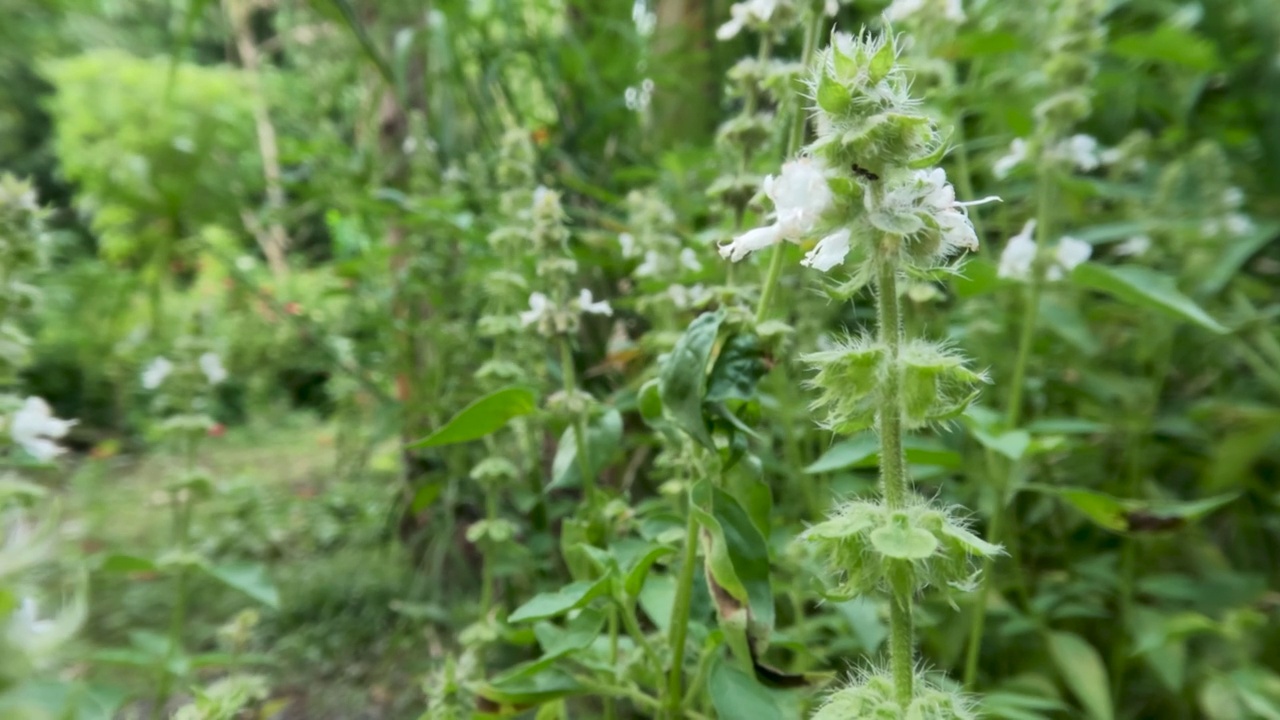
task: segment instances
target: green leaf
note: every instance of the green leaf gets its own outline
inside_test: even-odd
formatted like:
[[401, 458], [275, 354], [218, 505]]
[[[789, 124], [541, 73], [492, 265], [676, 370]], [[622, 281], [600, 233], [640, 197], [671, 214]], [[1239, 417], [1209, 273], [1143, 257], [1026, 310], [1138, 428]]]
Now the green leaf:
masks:
[[737, 600], [750, 608], [752, 624], [771, 631], [774, 621], [774, 608], [770, 582], [770, 572], [767, 542], [746, 513], [734, 498], [704, 479], [698, 482], [691, 491], [692, 509], [697, 520], [712, 535], [712, 546], [709, 559], [709, 565], [716, 581]]
[[[592, 473], [598, 473], [612, 462], [621, 448], [622, 434], [622, 416], [616, 409], [609, 409], [598, 421], [589, 425], [587, 429], [588, 464]], [[581, 474], [574, 428], [570, 426], [562, 433], [552, 465], [552, 481], [546, 486], [547, 491], [581, 486]]]
[[659, 378], [660, 397], [665, 410], [680, 428], [705, 447], [714, 451], [715, 446], [707, 429], [703, 414], [703, 400], [706, 393], [708, 363], [720, 326], [724, 319], [724, 312], [720, 310], [713, 313], [704, 314], [695, 319], [677, 342], [662, 368]]
[[1092, 646], [1076, 634], [1064, 632], [1051, 632], [1048, 637], [1049, 651], [1062, 679], [1086, 711], [1088, 717], [1094, 720], [1113, 720], [1114, 716], [1106, 670], [1100, 655]]
[[440, 482], [431, 482], [429, 481], [418, 488], [415, 493], [410, 504], [410, 511], [415, 515], [430, 507], [440, 496], [444, 488], [444, 484]]
[[201, 566], [209, 575], [274, 609], [279, 609], [279, 595], [264, 566], [258, 564], [238, 563], [239, 564], [205, 565]]
[[971, 434], [984, 446], [1016, 462], [1022, 458], [1031, 443], [1030, 434], [1024, 430], [1015, 430], [997, 434], [990, 433], [980, 428], [975, 426], [970, 428]]
[[1228, 330], [1177, 289], [1174, 278], [1146, 267], [1134, 265], [1107, 266], [1096, 263], [1082, 263], [1072, 271], [1071, 278], [1078, 286], [1103, 292], [1134, 306], [1154, 310], [1173, 318], [1187, 321], [1214, 333], [1225, 334]]
[[675, 552], [675, 548], [667, 545], [655, 545], [650, 546], [635, 562], [626, 573], [624, 585], [624, 590], [629, 597], [636, 597], [640, 594], [650, 570], [655, 562], [665, 556]]
[[491, 680], [495, 684], [500, 685], [506, 680], [535, 673], [544, 668], [548, 667], [560, 658], [588, 647], [596, 640], [605, 621], [604, 613], [588, 608], [582, 611], [562, 628], [550, 622], [539, 622], [534, 625], [533, 632], [543, 650], [543, 655], [536, 659], [513, 667]]
[[1110, 49], [1116, 56], [1137, 60], [1169, 63], [1204, 72], [1210, 72], [1220, 67], [1221, 63], [1213, 42], [1203, 36], [1182, 28], [1167, 24], [1152, 31], [1121, 36], [1112, 41]]
[[1234, 492], [1191, 501], [1148, 501], [1121, 499], [1097, 491], [1081, 488], [1028, 484], [1027, 490], [1057, 495], [1102, 527], [1118, 532], [1147, 532], [1178, 529], [1188, 522], [1204, 516], [1236, 499], [1240, 493]]
[[124, 554], [113, 554], [103, 558], [98, 568], [102, 572], [117, 573], [154, 572], [157, 568], [155, 562], [147, 558]]
[[896, 60], [896, 48], [892, 36], [886, 36], [884, 44], [871, 59], [868, 68], [868, 81], [873, 84], [878, 83], [885, 78], [892, 68]]
[[[873, 433], [864, 432], [835, 444], [816, 461], [805, 468], [804, 472], [808, 474], [819, 474], [851, 468], [868, 468], [877, 466], [879, 459], [879, 440]], [[908, 436], [903, 439], [907, 461], [913, 464], [946, 467], [958, 467], [962, 460], [959, 454], [930, 439]]]
[[476, 693], [487, 700], [506, 706], [498, 712], [514, 712], [539, 704], [563, 698], [588, 693], [588, 688], [566, 672], [554, 667], [536, 668], [504, 677], [500, 680], [482, 684], [476, 688]]
[[1219, 292], [1251, 257], [1264, 247], [1270, 244], [1280, 230], [1280, 225], [1273, 223], [1260, 223], [1252, 232], [1225, 245], [1212, 265], [1200, 272], [1201, 281], [1196, 291], [1201, 295], [1213, 295]]
[[528, 388], [513, 386], [495, 391], [471, 403], [452, 418], [443, 426], [424, 438], [409, 445], [410, 448], [425, 448], [470, 441], [483, 437], [500, 429], [511, 419], [532, 413], [536, 408], [536, 394]]
[[737, 333], [726, 340], [715, 362], [709, 378], [705, 402], [717, 402], [731, 399], [747, 401], [755, 397], [757, 382], [769, 371], [763, 360], [763, 354], [758, 337], [749, 333]]
[[721, 718], [736, 718], [756, 720], [786, 720], [776, 701], [774, 693], [759, 683], [752, 677], [732, 666], [720, 660], [715, 660], [708, 678], [707, 690], [717, 714]]
[[563, 614], [571, 610], [582, 607], [607, 590], [610, 578], [607, 574], [594, 581], [580, 581], [572, 583], [555, 591], [538, 594], [515, 610], [507, 619], [512, 623], [545, 619]]

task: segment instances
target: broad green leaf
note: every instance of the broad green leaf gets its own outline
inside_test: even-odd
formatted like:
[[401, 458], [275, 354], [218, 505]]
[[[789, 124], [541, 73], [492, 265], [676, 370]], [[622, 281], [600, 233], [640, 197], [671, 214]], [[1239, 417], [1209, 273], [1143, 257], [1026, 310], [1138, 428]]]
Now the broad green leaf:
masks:
[[766, 374], [768, 369], [764, 362], [759, 340], [753, 333], [737, 333], [727, 339], [716, 359], [708, 380], [708, 386], [705, 398], [706, 402], [717, 402], [727, 400], [749, 400], [755, 396], [757, 382]]
[[779, 707], [774, 693], [750, 676], [727, 663], [717, 660], [713, 665], [708, 679], [707, 690], [717, 714], [721, 718], [737, 718], [755, 720], [788, 720]]
[[[816, 461], [804, 469], [806, 474], [816, 474], [836, 471], [849, 468], [868, 468], [877, 466], [879, 459], [879, 441], [873, 432], [864, 432], [837, 443], [830, 448]], [[928, 438], [908, 436], [904, 438], [904, 449], [908, 462], [914, 464], [954, 468], [960, 466], [961, 458], [959, 454]]]
[[1048, 720], [1059, 717], [1070, 711], [1069, 707], [1057, 699], [1011, 691], [984, 692], [981, 697], [981, 707], [985, 717], [1007, 720]]
[[[500, 680], [482, 684], [476, 688], [476, 693], [491, 702], [510, 707], [510, 711], [516, 711], [561, 698], [588, 693], [588, 688], [560, 668], [536, 668], [504, 677]], [[499, 713], [508, 710], [504, 707]]]
[[677, 342], [662, 368], [659, 379], [660, 397], [665, 410], [680, 428], [705, 447], [714, 451], [715, 446], [707, 429], [703, 415], [703, 402], [707, 385], [707, 368], [719, 329], [724, 317], [723, 310], [701, 315], [695, 319]]
[[431, 506], [439, 497], [442, 493], [444, 488], [444, 483], [428, 481], [418, 488], [414, 495], [410, 504], [410, 511], [416, 515]]
[[[587, 426], [588, 464], [591, 472], [597, 474], [611, 463], [621, 448], [622, 434], [622, 416], [616, 409], [609, 409], [597, 421]], [[582, 482], [574, 427], [570, 426], [562, 433], [552, 465], [552, 481], [547, 485], [546, 490], [580, 487]]]
[[424, 438], [409, 445], [410, 448], [425, 448], [470, 441], [483, 437], [500, 429], [511, 419], [532, 413], [536, 408], [536, 395], [532, 390], [522, 387], [508, 387], [493, 392], [471, 403], [452, 418], [443, 426]]
[[1049, 652], [1064, 682], [1086, 711], [1088, 717], [1094, 720], [1113, 720], [1114, 715], [1106, 669], [1096, 649], [1076, 634], [1065, 632], [1050, 632], [1048, 638]]
[[1107, 494], [1083, 488], [1051, 486], [1030, 483], [1025, 489], [1057, 495], [1102, 527], [1119, 532], [1149, 532], [1178, 529], [1188, 522], [1204, 516], [1238, 498], [1240, 493], [1228, 493], [1192, 501], [1146, 501], [1117, 498]]
[[606, 575], [594, 581], [577, 581], [552, 592], [540, 593], [519, 607], [509, 616], [508, 621], [513, 623], [550, 618], [584, 606], [593, 599], [607, 590], [610, 578]]
[[1071, 278], [1078, 286], [1103, 292], [1134, 306], [1158, 311], [1170, 317], [1190, 322], [1202, 328], [1218, 334], [1226, 334], [1228, 330], [1193, 301], [1178, 290], [1174, 278], [1147, 267], [1134, 265], [1107, 266], [1096, 263], [1082, 263], [1072, 271]]
[[1030, 434], [1024, 430], [1013, 430], [997, 434], [988, 432], [980, 427], [969, 427], [971, 434], [984, 446], [1016, 462], [1022, 458], [1031, 443]]
[[649, 546], [645, 552], [637, 558], [634, 564], [630, 566], [626, 573], [624, 584], [624, 590], [628, 596], [634, 598], [640, 594], [650, 570], [655, 562], [665, 556], [675, 552], [675, 548], [667, 545], [654, 545]]
[[119, 573], [153, 572], [157, 570], [157, 565], [150, 559], [138, 556], [123, 554], [113, 554], [103, 558], [98, 569], [104, 572]]
[[533, 632], [544, 653], [537, 659], [513, 668], [493, 679], [493, 683], [499, 683], [508, 678], [530, 674], [550, 665], [560, 658], [588, 647], [598, 638], [605, 621], [605, 613], [586, 607], [575, 617], [567, 622], [563, 628], [549, 622], [539, 622], [534, 625]]
[[1196, 291], [1203, 296], [1214, 295], [1220, 291], [1250, 258], [1273, 241], [1280, 229], [1280, 225], [1273, 223], [1260, 223], [1250, 234], [1225, 244], [1216, 260], [1210, 267], [1199, 273], [1200, 283]]
[[213, 565], [206, 564], [202, 566], [206, 573], [227, 585], [242, 592], [274, 609], [279, 609], [279, 595], [264, 566], [250, 563], [239, 563], [235, 564]]
[[708, 480], [702, 480], [695, 485], [691, 494], [692, 508], [697, 520], [712, 535], [712, 546], [709, 565], [717, 582], [736, 599], [750, 608], [752, 625], [758, 625], [769, 631], [773, 627], [774, 615], [767, 542], [748, 515], [732, 496], [715, 487]]

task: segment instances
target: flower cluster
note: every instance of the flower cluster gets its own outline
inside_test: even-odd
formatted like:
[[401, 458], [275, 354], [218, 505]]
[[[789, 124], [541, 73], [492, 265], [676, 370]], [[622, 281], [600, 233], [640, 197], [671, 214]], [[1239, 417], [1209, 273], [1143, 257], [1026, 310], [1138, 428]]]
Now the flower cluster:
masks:
[[25, 399], [20, 408], [14, 412], [8, 422], [10, 436], [13, 442], [32, 458], [40, 463], [46, 463], [65, 453], [66, 449], [56, 442], [65, 437], [77, 421], [60, 419], [54, 416], [52, 410], [46, 401], [38, 397], [32, 396]]
[[788, 27], [797, 17], [797, 9], [791, 0], [744, 0], [729, 7], [731, 18], [717, 29], [716, 38], [722, 41], [729, 40], [735, 37], [744, 29], [750, 29], [759, 33], [767, 33]]
[[926, 587], [961, 590], [970, 590], [976, 575], [973, 559], [990, 557], [1004, 553], [1000, 547], [986, 542], [969, 531], [952, 508], [942, 507], [917, 498], [905, 507], [894, 509], [879, 501], [850, 501], [839, 506], [829, 519], [806, 530], [800, 537], [801, 541], [810, 544], [827, 563], [834, 579], [833, 595], [846, 598], [875, 591], [891, 591], [898, 596], [913, 594]]
[[[1062, 237], [1050, 252], [1041, 253], [1034, 237], [1037, 222], [1033, 219], [1028, 221], [1020, 232], [1009, 240], [1001, 254], [998, 270], [999, 277], [1023, 281], [1031, 280], [1036, 274], [1037, 263], [1043, 266], [1043, 277], [1052, 282], [1060, 281], [1077, 266], [1089, 259], [1092, 253], [1092, 246], [1088, 243], [1069, 236]], [[1131, 250], [1139, 253], [1145, 250], [1145, 246], [1137, 246], [1144, 238], [1138, 237], [1131, 239]]]
[[523, 326], [536, 326], [542, 335], [571, 334], [578, 329], [582, 313], [609, 316], [613, 314], [610, 304], [605, 300], [595, 301], [591, 291], [584, 288], [573, 298], [563, 305], [558, 305], [542, 292], [533, 292], [529, 298], [529, 309], [520, 313], [520, 321]]
[[976, 720], [979, 716], [972, 701], [963, 695], [943, 687], [918, 671], [913, 681], [914, 693], [910, 704], [904, 708], [896, 701], [894, 681], [887, 670], [872, 668], [862, 671], [849, 683], [829, 694], [811, 720], [859, 720], [872, 717], [878, 720]]

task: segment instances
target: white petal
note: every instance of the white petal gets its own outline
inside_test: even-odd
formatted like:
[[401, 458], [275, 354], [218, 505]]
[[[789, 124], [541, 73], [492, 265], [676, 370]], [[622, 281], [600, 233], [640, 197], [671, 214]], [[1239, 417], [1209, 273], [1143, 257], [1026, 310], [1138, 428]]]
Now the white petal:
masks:
[[736, 16], [719, 27], [716, 32], [716, 38], [721, 41], [727, 41], [737, 36], [743, 27], [743, 23], [741, 19]]
[[1002, 252], [999, 264], [998, 273], [999, 277], [1023, 280], [1029, 279], [1037, 252], [1037, 247], [1035, 241], [1032, 237], [1036, 224], [1035, 220], [1028, 220], [1021, 232], [1010, 239]]
[[633, 272], [634, 277], [652, 277], [660, 275], [661, 257], [656, 251], [650, 250], [645, 252], [645, 259]]
[[1092, 244], [1065, 235], [1059, 242], [1055, 252], [1056, 263], [1062, 267], [1064, 271], [1069, 271], [1085, 261], [1092, 255]]
[[763, 249], [778, 243], [782, 238], [777, 224], [751, 230], [739, 236], [729, 243], [719, 247], [720, 255], [734, 262], [738, 262], [754, 251]]
[[695, 251], [691, 248], [684, 248], [680, 254], [680, 262], [682, 266], [691, 271], [696, 272], [701, 271], [703, 266], [699, 260]]
[[1152, 243], [1151, 239], [1145, 235], [1136, 235], [1128, 239], [1116, 246], [1115, 251], [1117, 255], [1132, 257], [1140, 256], [1146, 253], [1149, 249]]
[[593, 295], [590, 290], [585, 288], [580, 291], [578, 299], [579, 308], [582, 312], [601, 315], [607, 315], [611, 316], [613, 312], [608, 302], [603, 300], [597, 302], [593, 301]]
[[198, 363], [202, 371], [211, 384], [217, 385], [224, 381], [229, 375], [222, 364], [221, 359], [216, 353], [206, 352], [200, 356]]
[[629, 233], [624, 233], [620, 234], [618, 239], [622, 252], [623, 258], [631, 258], [636, 256], [637, 252], [634, 236]]
[[843, 263], [850, 250], [851, 233], [849, 229], [842, 229], [821, 239], [806, 255], [800, 264], [825, 272], [829, 271], [835, 266]]
[[992, 167], [993, 175], [998, 179], [1003, 179], [1009, 175], [1012, 170], [1026, 159], [1027, 151], [1027, 142], [1021, 138], [1016, 138], [1011, 143], [1007, 154], [996, 160]]

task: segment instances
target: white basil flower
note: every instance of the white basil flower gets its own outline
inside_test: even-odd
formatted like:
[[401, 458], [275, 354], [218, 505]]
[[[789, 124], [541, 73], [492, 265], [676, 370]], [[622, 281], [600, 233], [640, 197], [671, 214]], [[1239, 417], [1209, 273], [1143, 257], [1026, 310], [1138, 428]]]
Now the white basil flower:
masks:
[[519, 313], [521, 324], [526, 327], [537, 323], [552, 310], [551, 305], [547, 296], [540, 292], [532, 292], [529, 298], [530, 309]]
[[648, 250], [645, 253], [643, 262], [634, 270], [633, 275], [636, 277], [653, 277], [658, 276], [661, 272], [662, 259], [659, 253], [653, 250]]
[[1090, 172], [1098, 168], [1101, 163], [1097, 139], [1085, 134], [1077, 134], [1061, 142], [1056, 150], [1056, 156], [1068, 161], [1082, 172]]
[[734, 4], [730, 8], [731, 19], [717, 29], [716, 36], [718, 40], [726, 41], [736, 37], [747, 25], [754, 25], [759, 26], [768, 23], [779, 4], [779, 0], [746, 0]]
[[589, 289], [581, 289], [577, 299], [578, 311], [586, 313], [609, 316], [613, 314], [612, 308], [606, 300], [594, 301], [592, 293]]
[[686, 247], [681, 252], [679, 256], [679, 263], [685, 268], [693, 272], [697, 272], [702, 271], [703, 267], [694, 250]]
[[65, 449], [54, 441], [63, 438], [77, 421], [60, 419], [53, 416], [50, 406], [41, 398], [33, 396], [27, 398], [23, 405], [13, 416], [11, 420], [10, 434], [14, 442], [23, 448], [27, 453], [40, 462], [47, 462], [64, 453]]
[[[929, 6], [928, 0], [894, 0], [884, 12], [884, 17], [892, 22], [905, 20], [928, 9], [930, 15], [937, 15], [938, 8]], [[957, 24], [963, 23], [966, 17], [963, 10], [961, 0], [942, 0], [940, 17], [952, 23]]]
[[198, 362], [200, 369], [204, 373], [210, 384], [215, 385], [219, 384], [226, 380], [229, 374], [223, 365], [219, 355], [212, 352], [206, 352], [199, 357]]
[[806, 255], [800, 264], [825, 272], [842, 263], [850, 250], [851, 231], [846, 228], [837, 231], [821, 239]]
[[173, 363], [166, 358], [162, 356], [154, 359], [150, 362], [144, 370], [141, 376], [141, 381], [145, 390], [154, 390], [159, 387], [173, 370]]
[[1152, 242], [1149, 236], [1143, 234], [1130, 237], [1116, 246], [1115, 251], [1117, 255], [1128, 257], [1135, 257], [1143, 255], [1150, 249]]
[[1037, 221], [1033, 219], [1028, 221], [1018, 234], [1011, 238], [1002, 252], [998, 269], [998, 277], [1020, 280], [1030, 280], [1032, 270], [1037, 252], [1037, 246], [1033, 237]]
[[1068, 236], [1064, 236], [1059, 241], [1054, 254], [1054, 263], [1047, 269], [1046, 278], [1051, 281], [1058, 281], [1077, 266], [1088, 260], [1092, 252], [1092, 245], [1084, 241]]
[[1017, 138], [1011, 142], [1008, 152], [993, 163], [992, 170], [994, 176], [998, 179], [1004, 179], [1011, 173], [1014, 168], [1026, 160], [1028, 147], [1025, 139]]
[[774, 204], [774, 222], [770, 225], [748, 231], [718, 249], [721, 255], [736, 263], [754, 251], [766, 248], [785, 240], [797, 242], [806, 235], [813, 233], [822, 216], [831, 206], [834, 199], [819, 161], [806, 157], [785, 163], [779, 175], [766, 177], [763, 184], [764, 193]]
[[625, 232], [619, 235], [618, 239], [622, 252], [623, 258], [632, 258], [638, 256], [638, 250], [634, 236], [630, 233]]

